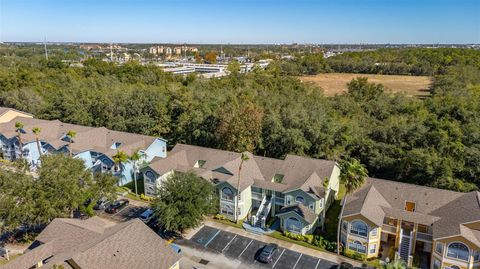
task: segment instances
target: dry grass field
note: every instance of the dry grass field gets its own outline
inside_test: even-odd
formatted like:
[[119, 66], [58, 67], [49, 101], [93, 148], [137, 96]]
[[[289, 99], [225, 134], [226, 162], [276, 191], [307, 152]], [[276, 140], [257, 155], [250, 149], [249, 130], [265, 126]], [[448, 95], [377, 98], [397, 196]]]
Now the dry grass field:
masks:
[[429, 95], [429, 89], [433, 78], [425, 76], [414, 76], [392, 75], [362, 74], [338, 73], [325, 73], [312, 76], [304, 76], [300, 77], [301, 81], [308, 83], [313, 83], [319, 86], [323, 89], [326, 96], [333, 96], [336, 94], [341, 94], [347, 90], [347, 83], [353, 79], [359, 77], [367, 77], [369, 82], [380, 83], [394, 92], [403, 92], [409, 96], [416, 96], [420, 97]]

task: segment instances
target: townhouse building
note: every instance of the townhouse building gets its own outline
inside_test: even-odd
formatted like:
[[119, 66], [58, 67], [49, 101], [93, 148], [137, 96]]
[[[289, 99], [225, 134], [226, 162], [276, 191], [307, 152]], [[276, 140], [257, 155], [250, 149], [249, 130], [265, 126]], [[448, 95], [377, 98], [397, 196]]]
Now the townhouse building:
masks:
[[340, 220], [339, 244], [347, 251], [351, 251], [364, 255], [369, 258], [390, 256], [391, 259], [399, 258], [412, 265], [414, 257], [425, 260], [428, 268], [439, 269], [480, 269], [480, 193], [476, 191], [463, 193], [373, 178], [368, 178], [366, 184], [345, 199]]
[[324, 225], [325, 212], [339, 192], [339, 168], [335, 162], [292, 155], [287, 155], [284, 160], [256, 156], [247, 152], [248, 160], [243, 162], [240, 174], [239, 169], [242, 159], [242, 154], [238, 153], [196, 146], [177, 144], [166, 158], [154, 158], [148, 167], [143, 169], [145, 191], [147, 195], [155, 195], [155, 191], [168, 176], [176, 172], [187, 172], [191, 171], [215, 185], [219, 198], [219, 213], [232, 220], [241, 219], [246, 219], [253, 228], [266, 229], [266, 222], [269, 217], [279, 218], [280, 229], [300, 234], [310, 234], [318, 227]]
[[[14, 161], [22, 158], [30, 164], [32, 170], [36, 169], [39, 164], [41, 155], [57, 153], [71, 154], [75, 158], [83, 159], [85, 166], [95, 172], [110, 172], [119, 179], [119, 186], [132, 181], [134, 172], [139, 170], [139, 166], [146, 166], [154, 157], [161, 158], [166, 157], [166, 141], [161, 138], [110, 130], [103, 127], [97, 128], [65, 123], [58, 120], [46, 120], [17, 116], [6, 122], [0, 123], [0, 148], [2, 157], [7, 160]], [[122, 151], [129, 155], [138, 151], [141, 157], [136, 163], [130, 160], [116, 165], [113, 157], [118, 151]], [[32, 130], [35, 126], [42, 130], [38, 135], [38, 144], [36, 135]], [[19, 131], [15, 126], [15, 122], [21, 122], [24, 126]], [[75, 138], [71, 138], [66, 134], [71, 131], [76, 132]]]

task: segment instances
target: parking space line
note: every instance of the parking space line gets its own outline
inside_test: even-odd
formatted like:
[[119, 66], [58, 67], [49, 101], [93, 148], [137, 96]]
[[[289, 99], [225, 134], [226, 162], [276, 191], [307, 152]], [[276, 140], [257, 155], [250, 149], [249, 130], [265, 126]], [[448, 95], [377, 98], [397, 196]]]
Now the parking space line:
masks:
[[238, 257], [239, 257], [243, 254], [253, 241], [253, 239], [252, 239], [242, 252], [240, 254]]
[[113, 216], [114, 216], [125, 210], [125, 209], [129, 207], [127, 206], [123, 208], [119, 211], [112, 215]]
[[220, 230], [217, 230], [217, 231], [209, 240], [204, 246], [205, 247], [207, 247], [210, 242], [214, 240], [213, 239], [220, 233]]
[[221, 252], [224, 252], [226, 248], [230, 245], [237, 236], [237, 234], [235, 234], [235, 235], [227, 244], [222, 250]]
[[320, 260], [319, 258], [315, 267], [315, 269], [317, 269], [320, 261]]
[[272, 267], [273, 269], [277, 263], [285, 251], [285, 249], [283, 249], [283, 250], [276, 261], [275, 262]]
[[291, 269], [295, 269], [295, 268], [297, 265], [303, 254], [301, 252], [300, 255], [295, 264], [293, 268]]

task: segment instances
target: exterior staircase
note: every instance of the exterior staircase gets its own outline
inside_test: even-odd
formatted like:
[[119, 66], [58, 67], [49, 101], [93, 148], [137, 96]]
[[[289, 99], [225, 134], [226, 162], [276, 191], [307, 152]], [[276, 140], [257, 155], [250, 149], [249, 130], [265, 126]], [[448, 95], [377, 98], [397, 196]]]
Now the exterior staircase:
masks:
[[401, 228], [400, 237], [400, 245], [398, 253], [399, 257], [408, 264], [409, 260], [410, 255], [411, 257], [412, 243], [412, 237], [413, 239], [412, 231], [405, 231]]
[[272, 205], [272, 201], [271, 197], [269, 197], [265, 196], [262, 201], [260, 206], [255, 216], [252, 217], [252, 226], [263, 229], [267, 228], [266, 227], [266, 220], [270, 211]]

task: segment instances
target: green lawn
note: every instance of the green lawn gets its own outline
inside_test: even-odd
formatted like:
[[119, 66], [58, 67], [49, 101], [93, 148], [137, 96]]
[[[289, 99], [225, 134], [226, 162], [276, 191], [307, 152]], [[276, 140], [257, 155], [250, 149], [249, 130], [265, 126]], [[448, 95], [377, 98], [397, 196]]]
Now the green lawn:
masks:
[[237, 221], [239, 222], [237, 223], [236, 223], [232, 221], [228, 220], [224, 220], [213, 218], [212, 218], [214, 221], [227, 225], [231, 226], [236, 228], [243, 229], [243, 228], [242, 224], [244, 220]]
[[339, 217], [341, 210], [341, 204], [340, 206], [341, 201], [345, 195], [345, 189], [344, 184], [340, 184], [339, 194], [338, 197], [332, 204], [328, 210], [326, 214], [325, 223], [325, 232], [321, 234], [324, 238], [330, 241], [336, 242], [337, 240], [338, 217]]

